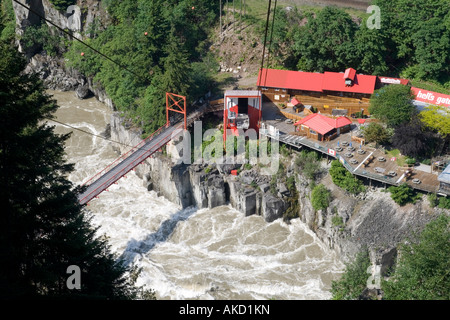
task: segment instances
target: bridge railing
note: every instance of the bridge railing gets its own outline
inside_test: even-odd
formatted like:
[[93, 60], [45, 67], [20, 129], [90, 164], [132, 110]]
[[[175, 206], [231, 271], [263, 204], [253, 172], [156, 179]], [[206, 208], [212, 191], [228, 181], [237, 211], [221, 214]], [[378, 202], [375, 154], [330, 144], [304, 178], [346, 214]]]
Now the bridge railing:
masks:
[[[141, 163], [165, 144], [170, 141], [173, 131], [163, 136], [160, 141], [131, 162], [125, 167], [117, 172], [107, 180], [103, 182], [96, 188], [91, 191], [82, 198], [80, 199], [80, 203], [84, 204], [90, 201], [91, 199], [99, 194], [115, 182], [125, 175], [134, 168]], [[182, 128], [183, 124], [178, 124], [174, 130], [179, 130]], [[106, 171], [108, 172], [112, 170]]]
[[[135, 146], [119, 157], [84, 183], [82, 185], [89, 185], [99, 180], [136, 152], [142, 148], [157, 135], [164, 134], [164, 131], [171, 126], [174, 126], [174, 130], [162, 137], [160, 141], [128, 164], [122, 169], [118, 171], [107, 180], [102, 182], [99, 186], [89, 192], [80, 199], [80, 203], [84, 204], [88, 202], [130, 171], [135, 167], [141, 163], [160, 148], [171, 140], [172, 135], [177, 131], [183, 129], [183, 124], [180, 117], [174, 117], [173, 120], [166, 123]], [[207, 109], [205, 104], [196, 110], [190, 113], [187, 119], [187, 124], [188, 126], [201, 116]]]
[[84, 185], [88, 185], [90, 184], [106, 173], [112, 168], [113, 168], [133, 153], [142, 147], [156, 135], [160, 133], [166, 128], [168, 124], [166, 123], [143, 140], [125, 153], [121, 155], [111, 163], [103, 169], [95, 174], [95, 175], [82, 184]]

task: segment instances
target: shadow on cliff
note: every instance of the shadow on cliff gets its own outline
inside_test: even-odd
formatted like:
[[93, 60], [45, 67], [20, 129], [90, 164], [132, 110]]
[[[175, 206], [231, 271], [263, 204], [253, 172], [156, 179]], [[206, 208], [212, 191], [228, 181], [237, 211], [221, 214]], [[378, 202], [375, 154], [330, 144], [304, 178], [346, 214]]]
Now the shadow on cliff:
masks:
[[167, 241], [172, 234], [175, 229], [179, 221], [185, 221], [196, 212], [197, 212], [197, 208], [193, 207], [188, 207], [190, 208], [183, 209], [171, 215], [170, 218], [162, 222], [157, 231], [153, 233], [148, 235], [144, 240], [139, 241], [134, 239], [130, 239], [125, 250], [119, 258], [119, 261], [122, 260], [123, 265], [128, 266], [133, 262], [134, 257], [138, 254], [143, 255], [150, 251], [159, 243]]

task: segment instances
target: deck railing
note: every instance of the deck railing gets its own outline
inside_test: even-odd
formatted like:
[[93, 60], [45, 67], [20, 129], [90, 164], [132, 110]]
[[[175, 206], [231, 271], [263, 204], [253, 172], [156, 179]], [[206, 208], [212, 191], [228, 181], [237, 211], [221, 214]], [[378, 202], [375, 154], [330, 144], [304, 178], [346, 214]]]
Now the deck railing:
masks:
[[[329, 153], [329, 148], [322, 146], [319, 143], [308, 140], [305, 136], [305, 138], [295, 140], [295, 143], [285, 140], [289, 136], [294, 136], [289, 134], [281, 133], [277, 135], [271, 134], [264, 124], [260, 130], [260, 134], [279, 140], [281, 142], [287, 143], [293, 145], [299, 144], [310, 148], [320, 152], [326, 154], [331, 157], [338, 159], [348, 171], [355, 175], [363, 177], [395, 186], [399, 186], [401, 184], [406, 182], [404, 181], [398, 181], [399, 177], [395, 176], [395, 177], [390, 176], [371, 173], [364, 169], [355, 170], [355, 168], [349, 164], [341, 154], [337, 152], [334, 154]], [[425, 185], [421, 183], [417, 184], [413, 184], [407, 183], [415, 189], [427, 192], [435, 193], [439, 189], [431, 186]], [[295, 137], [300, 138], [296, 134]]]

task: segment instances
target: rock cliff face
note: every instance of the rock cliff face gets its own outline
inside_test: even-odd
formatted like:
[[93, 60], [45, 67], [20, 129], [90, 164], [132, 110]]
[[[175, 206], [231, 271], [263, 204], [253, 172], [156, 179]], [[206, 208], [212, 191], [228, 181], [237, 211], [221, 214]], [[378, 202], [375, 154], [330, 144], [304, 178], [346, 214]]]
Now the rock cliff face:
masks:
[[[258, 214], [262, 215], [266, 221], [270, 222], [281, 217], [286, 206], [284, 201], [250, 185], [253, 181], [257, 181], [255, 173], [249, 173], [238, 177], [230, 174], [231, 170], [240, 167], [240, 165], [224, 165], [218, 166], [175, 164], [172, 159], [158, 152], [154, 157], [148, 159], [136, 169], [137, 175], [143, 178], [145, 187], [154, 190], [171, 201], [184, 207], [193, 205], [199, 208], [211, 208], [228, 204], [247, 215]], [[137, 145], [141, 140], [141, 131], [128, 128], [125, 120], [120, 118], [116, 112], [111, 119], [111, 139], [130, 145]], [[173, 145], [169, 144], [168, 149], [171, 154], [176, 153]], [[125, 148], [120, 148], [119, 152], [126, 152]]]
[[330, 176], [326, 175], [321, 181], [332, 193], [333, 199], [327, 209], [315, 212], [308, 197], [312, 191], [307, 187], [299, 188], [300, 219], [308, 225], [318, 235], [321, 240], [340, 255], [344, 261], [351, 260], [364, 246], [369, 249], [372, 262], [381, 266], [381, 272], [384, 276], [396, 259], [396, 249], [398, 244], [422, 229], [428, 222], [437, 217], [441, 210], [430, 207], [425, 196], [422, 201], [401, 207], [392, 200], [389, 193], [381, 187], [377, 188], [372, 187], [363, 195], [357, 197], [349, 195], [333, 184]]
[[[50, 27], [51, 33], [58, 32], [50, 23], [41, 20], [40, 15], [62, 28], [69, 31], [73, 36], [82, 39], [90, 36], [86, 33], [89, 29], [92, 23], [97, 19], [106, 24], [109, 18], [107, 12], [103, 9], [98, 0], [78, 0], [75, 6], [70, 6], [67, 10], [62, 12], [55, 9], [51, 3], [47, 0], [20, 0], [24, 5], [31, 8], [31, 12], [13, 1], [13, 3], [16, 19], [16, 32], [19, 37], [23, 35], [26, 28], [30, 26], [37, 26], [43, 23], [47, 23]], [[87, 78], [76, 70], [66, 66], [65, 61], [62, 57], [51, 57], [40, 51], [35, 48], [28, 48], [25, 50], [20, 40], [17, 43], [19, 50], [25, 54], [29, 61], [26, 72], [33, 72], [39, 75], [49, 89], [68, 91], [75, 91], [77, 97], [81, 99], [94, 95], [102, 102], [113, 108], [113, 103], [107, 96], [103, 89], [91, 79]], [[33, 11], [39, 14], [39, 15], [34, 14]]]

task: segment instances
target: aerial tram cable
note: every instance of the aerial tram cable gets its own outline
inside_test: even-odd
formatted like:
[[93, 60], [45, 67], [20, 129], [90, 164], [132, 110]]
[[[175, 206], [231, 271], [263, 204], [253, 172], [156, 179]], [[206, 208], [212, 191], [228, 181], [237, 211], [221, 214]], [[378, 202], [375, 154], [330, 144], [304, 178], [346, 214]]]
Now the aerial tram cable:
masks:
[[[269, 46], [267, 64], [268, 68], [270, 65], [271, 51], [272, 47], [272, 43], [273, 33], [275, 21], [276, 12], [277, 4], [277, 0], [275, 0], [273, 13], [272, 22], [270, 37]], [[266, 72], [266, 77], [267, 75], [267, 70]]]
[[134, 146], [131, 146], [127, 144], [120, 142], [104, 137], [105, 136], [95, 134], [79, 128], [73, 126], [66, 123], [61, 122], [55, 119], [49, 118], [45, 118], [46, 120], [54, 122], [66, 127], [73, 129], [81, 132], [87, 134], [106, 140], [106, 141], [122, 145], [130, 148], [134, 148]]
[[[260, 70], [261, 74], [260, 80], [261, 78], [262, 80], [263, 76], [262, 74], [264, 66], [265, 52], [267, 41], [267, 35], [268, 33], [271, 8], [271, 4], [272, 2], [273, 1], [269, 0], [267, 15], [265, 29], [264, 41], [263, 46], [263, 52], [261, 62], [261, 66]], [[270, 62], [270, 52], [272, 41], [273, 32], [275, 20], [275, 13], [277, 2], [277, 0], [275, 0], [275, 5], [274, 9], [273, 18], [271, 29], [270, 40], [269, 51], [267, 60]], [[264, 81], [262, 85], [265, 86], [267, 74], [267, 70], [266, 70], [264, 78]]]

